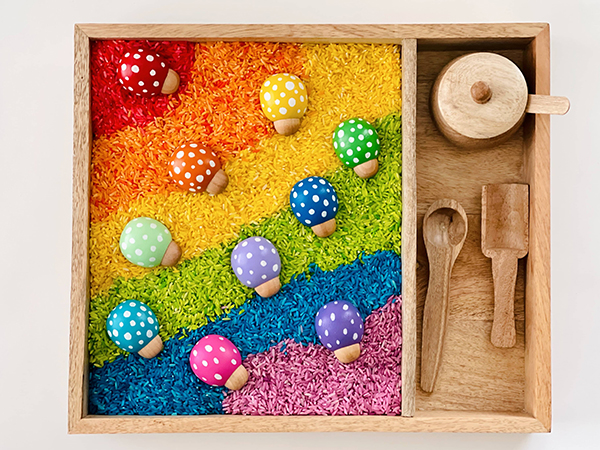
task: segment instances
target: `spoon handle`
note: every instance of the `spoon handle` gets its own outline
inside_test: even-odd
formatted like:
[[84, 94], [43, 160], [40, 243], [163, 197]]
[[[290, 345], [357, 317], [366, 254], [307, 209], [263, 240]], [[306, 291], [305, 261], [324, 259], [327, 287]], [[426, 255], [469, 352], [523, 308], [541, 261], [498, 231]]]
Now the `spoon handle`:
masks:
[[518, 263], [518, 257], [515, 252], [507, 251], [498, 251], [492, 257], [492, 266], [494, 289], [494, 316], [491, 337], [491, 341], [494, 346], [502, 348], [512, 348], [516, 343], [516, 335], [514, 313], [514, 300]]
[[433, 392], [439, 368], [445, 335], [448, 312], [449, 283], [453, 264], [451, 250], [438, 250], [434, 252], [428, 252], [430, 273], [427, 293], [424, 308], [421, 365], [421, 388], [426, 392]]

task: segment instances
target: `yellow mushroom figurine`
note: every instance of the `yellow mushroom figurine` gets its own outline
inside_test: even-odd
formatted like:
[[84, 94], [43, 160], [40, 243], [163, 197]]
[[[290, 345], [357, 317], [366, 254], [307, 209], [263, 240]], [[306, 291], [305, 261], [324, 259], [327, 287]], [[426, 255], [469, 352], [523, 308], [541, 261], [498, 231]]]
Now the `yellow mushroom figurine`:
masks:
[[300, 126], [300, 120], [306, 112], [308, 101], [306, 87], [297, 76], [286, 73], [271, 75], [263, 84], [261, 88], [260, 97], [262, 111], [268, 119], [274, 122], [274, 126], [277, 132], [283, 135], [288, 136], [296, 132]]

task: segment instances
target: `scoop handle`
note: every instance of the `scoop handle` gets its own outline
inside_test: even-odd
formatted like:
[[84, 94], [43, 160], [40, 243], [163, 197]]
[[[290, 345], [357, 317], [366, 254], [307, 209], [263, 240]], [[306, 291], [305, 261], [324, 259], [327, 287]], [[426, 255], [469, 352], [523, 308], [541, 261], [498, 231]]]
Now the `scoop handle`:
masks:
[[422, 351], [421, 360], [421, 388], [426, 392], [433, 392], [439, 369], [445, 336], [448, 313], [449, 284], [453, 262], [451, 250], [437, 250], [434, 255], [429, 255], [430, 268], [429, 281], [424, 307], [423, 318]]
[[514, 314], [514, 301], [518, 264], [518, 257], [515, 252], [505, 251], [497, 252], [492, 256], [492, 269], [494, 289], [494, 316], [491, 334], [491, 341], [494, 346], [501, 348], [512, 348], [516, 343], [516, 334]]
[[570, 103], [568, 98], [564, 97], [544, 95], [536, 95], [530, 94], [528, 97], [528, 102], [526, 108], [526, 113], [537, 114], [543, 114], [564, 115], [570, 110]]

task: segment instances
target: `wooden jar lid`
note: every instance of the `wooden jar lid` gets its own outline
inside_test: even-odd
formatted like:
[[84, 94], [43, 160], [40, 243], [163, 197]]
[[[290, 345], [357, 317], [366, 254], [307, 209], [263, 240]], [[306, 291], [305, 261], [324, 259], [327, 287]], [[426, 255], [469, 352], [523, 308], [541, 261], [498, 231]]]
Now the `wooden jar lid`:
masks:
[[432, 111], [439, 128], [451, 141], [466, 147], [483, 147], [495, 144], [511, 135], [520, 125], [524, 117], [528, 100], [528, 89], [525, 78], [519, 68], [509, 59], [494, 53], [472, 53], [458, 58], [450, 62], [442, 71], [435, 82], [432, 93]]

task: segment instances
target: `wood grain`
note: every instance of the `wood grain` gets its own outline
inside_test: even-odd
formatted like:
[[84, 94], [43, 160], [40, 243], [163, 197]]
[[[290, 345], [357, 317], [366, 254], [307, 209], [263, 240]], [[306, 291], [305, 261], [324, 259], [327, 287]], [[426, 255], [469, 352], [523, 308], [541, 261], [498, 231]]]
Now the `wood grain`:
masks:
[[[527, 324], [526, 329], [527, 350], [525, 356], [525, 410], [537, 418], [549, 432], [551, 428], [551, 361], [550, 242], [550, 115], [529, 115], [525, 123], [525, 180], [530, 186], [530, 234], [528, 262], [527, 266], [526, 305]], [[530, 91], [537, 94], [550, 95], [550, 44], [549, 27], [545, 28], [525, 52], [525, 75], [528, 82]]]
[[211, 41], [228, 41], [249, 40], [261, 42], [268, 41], [291, 42], [347, 42], [400, 43], [404, 39], [422, 39], [426, 42], [435, 43], [441, 41], [477, 42], [486, 41], [490, 45], [492, 39], [502, 41], [516, 41], [521, 47], [540, 33], [548, 25], [541, 23], [517, 23], [491, 24], [309, 24], [88, 24], [78, 24], [79, 28], [91, 39], [133, 39]]
[[545, 432], [544, 427], [535, 419], [524, 413], [448, 411], [418, 411], [413, 418], [386, 416], [239, 416], [232, 415], [204, 416], [157, 416], [141, 417], [125, 416], [114, 418], [99, 416], [89, 416], [79, 422], [76, 432], [81, 433], [172, 433], [193, 432], [197, 433], [266, 432], [335, 432], [352, 430], [358, 432], [459, 432], [528, 433]]
[[567, 97], [543, 95], [528, 95], [527, 113], [538, 114], [543, 114], [564, 115], [570, 110], [570, 103]]
[[89, 226], [90, 168], [91, 144], [90, 87], [90, 72], [89, 68], [90, 50], [89, 38], [75, 25], [74, 36], [74, 130], [73, 179], [72, 256], [71, 281], [71, 312], [69, 354], [69, 377], [68, 422], [69, 431], [74, 432], [82, 418], [87, 415], [88, 367], [87, 334], [89, 297], [89, 264], [88, 260]]
[[[516, 347], [509, 349], [499, 349], [493, 346], [489, 339], [492, 326], [494, 299], [491, 264], [481, 252], [481, 187], [486, 184], [509, 183], [524, 183], [523, 128], [519, 129], [505, 144], [486, 150], [467, 150], [457, 148], [442, 136], [432, 122], [429, 107], [428, 96], [437, 74], [451, 60], [467, 52], [453, 51], [426, 51], [418, 53], [417, 158], [417, 186], [419, 222], [428, 206], [439, 198], [453, 198], [462, 204], [468, 214], [469, 230], [466, 241], [453, 269], [453, 281], [449, 294], [449, 313], [443, 363], [440, 368], [435, 390], [431, 395], [417, 389], [417, 410], [463, 410], [520, 412], [524, 410], [525, 372], [524, 363], [525, 353], [523, 299], [525, 262], [519, 263], [515, 296], [515, 309], [517, 332]], [[420, 329], [428, 275], [428, 266], [421, 234], [418, 240], [418, 263], [417, 278], [418, 292], [417, 331]], [[523, 51], [510, 50], [500, 53], [522, 66]], [[420, 359], [417, 364], [417, 374], [420, 370]]]
[[402, 312], [402, 415], [406, 417], [413, 416], [415, 411], [417, 335], [416, 324], [416, 306], [417, 302], [416, 279], [417, 219], [416, 166], [416, 99], [417, 77], [417, 43], [415, 39], [407, 39], [402, 42], [402, 70], [403, 74], [402, 85], [402, 246], [401, 253], [403, 264], [402, 297], [403, 295]]

